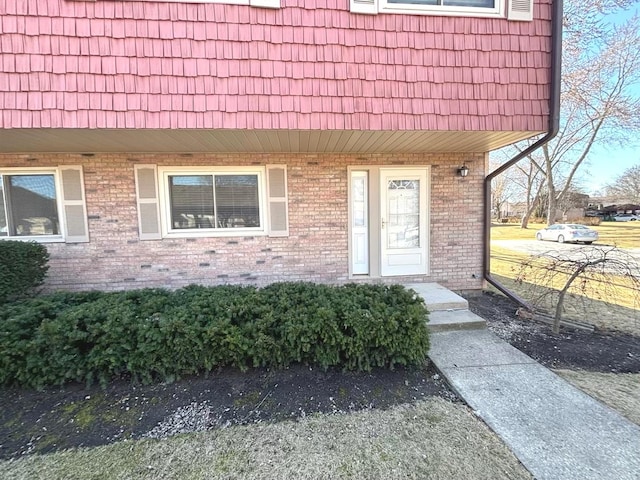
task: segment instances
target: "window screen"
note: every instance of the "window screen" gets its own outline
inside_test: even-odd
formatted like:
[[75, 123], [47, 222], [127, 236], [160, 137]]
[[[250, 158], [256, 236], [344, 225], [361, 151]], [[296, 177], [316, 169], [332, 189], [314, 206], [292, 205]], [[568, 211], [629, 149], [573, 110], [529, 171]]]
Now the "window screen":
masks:
[[209, 228], [223, 229], [261, 227], [260, 220], [258, 174], [216, 174], [212, 175], [172, 175], [168, 176], [172, 229], [196, 229]]
[[215, 224], [215, 213], [213, 195], [213, 177], [210, 175], [182, 175], [180, 176], [169, 176], [169, 189], [171, 205], [171, 219], [173, 229], [213, 228]]
[[56, 196], [55, 178], [53, 174], [37, 174], [35, 175], [0, 175], [0, 200], [1, 204], [0, 221], [0, 236], [6, 237], [21, 236], [60, 235], [59, 219]]
[[427, 5], [440, 6], [472, 7], [477, 8], [495, 8], [495, 0], [388, 0], [388, 3], [397, 4]]
[[216, 175], [215, 180], [215, 194], [218, 218], [218, 225], [223, 228], [260, 227], [259, 216], [258, 181], [257, 175]]

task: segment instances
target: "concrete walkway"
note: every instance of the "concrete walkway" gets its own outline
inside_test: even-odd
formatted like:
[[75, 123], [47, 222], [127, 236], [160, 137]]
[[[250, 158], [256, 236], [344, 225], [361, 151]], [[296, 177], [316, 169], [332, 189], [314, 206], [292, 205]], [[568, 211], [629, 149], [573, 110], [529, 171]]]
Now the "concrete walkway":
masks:
[[615, 480], [640, 479], [640, 428], [609, 408], [579, 390], [487, 330], [472, 330], [432, 332], [430, 357], [452, 387], [507, 445], [536, 479]]
[[640, 480], [640, 428], [614, 411], [573, 386], [484, 328], [484, 320], [469, 312], [466, 300], [438, 284], [406, 284], [424, 299], [430, 312], [431, 348], [429, 356], [456, 392], [502, 439], [537, 480], [628, 480]]

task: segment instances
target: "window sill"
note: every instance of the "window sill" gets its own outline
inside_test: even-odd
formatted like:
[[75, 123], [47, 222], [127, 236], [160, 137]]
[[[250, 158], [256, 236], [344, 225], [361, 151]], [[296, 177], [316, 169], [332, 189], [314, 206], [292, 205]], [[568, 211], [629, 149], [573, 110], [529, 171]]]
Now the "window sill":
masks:
[[42, 243], [63, 243], [66, 241], [60, 236], [21, 236], [17, 237], [0, 237], [0, 241], [20, 241]]
[[[180, 3], [203, 4], [211, 3], [235, 5], [244, 5], [261, 8], [267, 8], [280, 9], [280, 0], [154, 0], [161, 3]], [[66, 0], [68, 1], [77, 2], [81, 1], [94, 2], [98, 0]]]
[[229, 238], [236, 237], [259, 236], [267, 236], [267, 232], [262, 229], [237, 229], [233, 231], [221, 231], [217, 232], [209, 231], [198, 232], [194, 231], [178, 232], [167, 232], [163, 233], [163, 239], [199, 238]]
[[447, 8], [443, 7], [433, 8], [428, 8], [430, 6], [405, 4], [387, 4], [379, 8], [379, 13], [395, 14], [414, 15], [442, 16], [459, 17], [497, 18], [506, 18], [505, 13], [498, 8], [493, 9], [489, 8], [484, 9], [476, 8]]

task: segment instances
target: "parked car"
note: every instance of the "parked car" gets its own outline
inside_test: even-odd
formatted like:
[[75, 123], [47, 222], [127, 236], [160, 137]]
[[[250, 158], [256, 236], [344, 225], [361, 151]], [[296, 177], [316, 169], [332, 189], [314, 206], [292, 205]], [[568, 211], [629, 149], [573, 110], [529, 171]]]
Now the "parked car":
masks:
[[622, 214], [618, 214], [613, 217], [615, 221], [625, 222], [630, 221], [636, 221], [640, 220], [640, 216], [628, 213], [624, 213]]
[[607, 215], [603, 212], [599, 211], [588, 210], [585, 212], [585, 216], [588, 217], [604, 217]]
[[540, 230], [536, 234], [536, 240], [547, 240], [556, 241], [560, 243], [569, 242], [581, 242], [585, 244], [590, 244], [597, 240], [598, 240], [598, 232], [584, 225], [576, 224], [555, 224]]

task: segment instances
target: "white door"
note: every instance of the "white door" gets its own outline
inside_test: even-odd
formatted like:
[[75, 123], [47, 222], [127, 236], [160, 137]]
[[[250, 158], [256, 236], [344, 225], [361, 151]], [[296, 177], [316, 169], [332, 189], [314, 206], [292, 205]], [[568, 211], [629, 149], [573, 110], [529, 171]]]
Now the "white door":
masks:
[[427, 231], [427, 169], [380, 169], [380, 209], [381, 219], [380, 224], [381, 238], [380, 243], [381, 263], [380, 275], [385, 276], [427, 274], [427, 254], [428, 250]]

